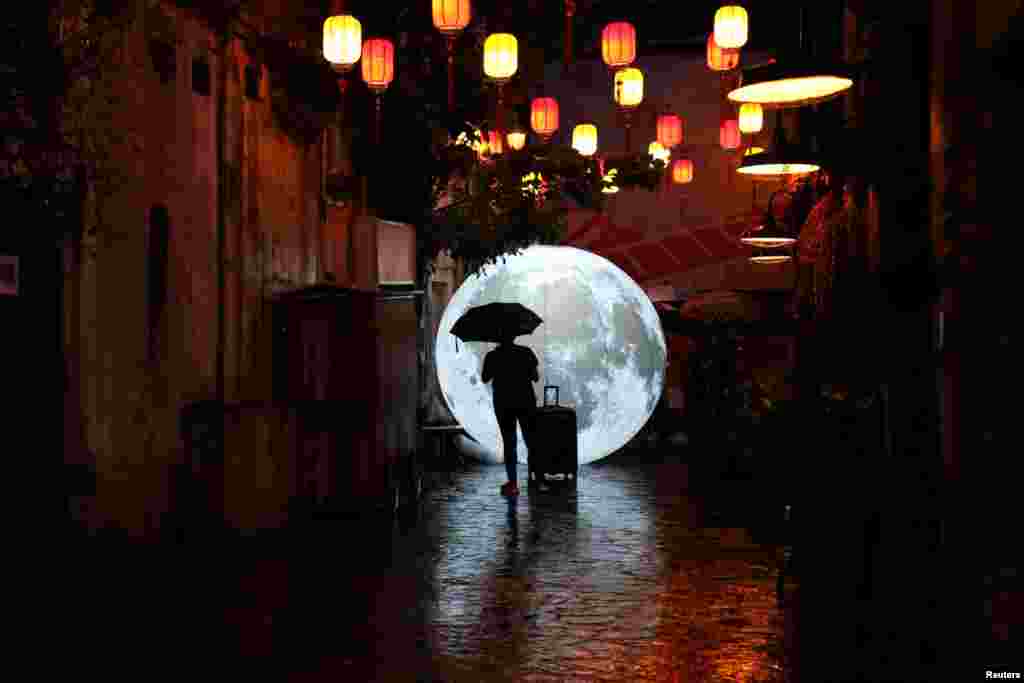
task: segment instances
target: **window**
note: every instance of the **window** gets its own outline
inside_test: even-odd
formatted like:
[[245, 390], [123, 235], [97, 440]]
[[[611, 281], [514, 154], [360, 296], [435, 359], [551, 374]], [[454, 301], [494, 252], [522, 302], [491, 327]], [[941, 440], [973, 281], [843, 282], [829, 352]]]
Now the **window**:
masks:
[[176, 73], [176, 51], [175, 47], [172, 43], [160, 40], [151, 40], [149, 44], [149, 52], [153, 68], [159, 76], [161, 84], [166, 84], [174, 80]]
[[244, 79], [245, 83], [245, 96], [250, 99], [256, 100], [260, 100], [260, 90], [262, 74], [262, 66], [251, 64], [245, 67]]
[[207, 96], [211, 95], [211, 81], [209, 64], [204, 57], [195, 57], [192, 63], [192, 88], [195, 93], [200, 95]]

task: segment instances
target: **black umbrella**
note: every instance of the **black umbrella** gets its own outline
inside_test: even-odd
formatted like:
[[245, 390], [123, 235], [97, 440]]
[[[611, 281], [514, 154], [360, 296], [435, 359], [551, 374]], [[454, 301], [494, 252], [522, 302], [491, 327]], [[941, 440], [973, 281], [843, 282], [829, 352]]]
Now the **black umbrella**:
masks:
[[451, 328], [451, 333], [463, 341], [492, 342], [500, 342], [504, 336], [515, 336], [531, 334], [543, 321], [536, 313], [519, 303], [507, 302], [495, 302], [471, 308], [462, 315]]

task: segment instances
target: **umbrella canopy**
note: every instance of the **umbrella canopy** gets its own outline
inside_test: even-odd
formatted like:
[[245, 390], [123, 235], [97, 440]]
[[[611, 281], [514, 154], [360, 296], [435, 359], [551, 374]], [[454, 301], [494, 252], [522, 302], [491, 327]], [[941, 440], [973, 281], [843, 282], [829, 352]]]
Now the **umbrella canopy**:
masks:
[[543, 321], [536, 313], [519, 303], [509, 302], [495, 302], [471, 308], [458, 319], [451, 329], [451, 333], [463, 341], [500, 342], [504, 336], [515, 336], [531, 334]]

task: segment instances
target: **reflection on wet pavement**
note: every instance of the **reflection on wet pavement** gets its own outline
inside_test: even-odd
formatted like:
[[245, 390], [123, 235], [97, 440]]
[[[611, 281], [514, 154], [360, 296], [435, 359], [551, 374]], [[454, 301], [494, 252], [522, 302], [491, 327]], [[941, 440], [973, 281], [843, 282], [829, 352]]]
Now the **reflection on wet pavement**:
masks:
[[497, 494], [505, 475], [502, 466], [476, 467], [427, 493], [418, 520], [385, 531], [365, 526], [355, 531], [333, 526], [294, 542], [251, 551], [227, 618], [228, 631], [238, 645], [239, 665], [288, 673], [287, 680], [306, 681], [783, 681], [782, 618], [775, 598], [778, 549], [752, 544], [745, 529], [704, 527], [702, 504], [685, 494], [685, 467], [678, 465], [633, 466], [620, 462], [582, 467], [578, 491], [524, 492], [514, 503]]

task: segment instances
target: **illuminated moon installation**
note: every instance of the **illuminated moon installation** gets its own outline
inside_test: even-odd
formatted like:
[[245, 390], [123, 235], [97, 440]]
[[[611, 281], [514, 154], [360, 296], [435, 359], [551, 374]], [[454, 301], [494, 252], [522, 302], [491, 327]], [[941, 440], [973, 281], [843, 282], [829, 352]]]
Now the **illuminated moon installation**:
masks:
[[[493, 410], [492, 387], [479, 379], [484, 357], [496, 344], [458, 341], [450, 332], [452, 325], [470, 308], [496, 301], [519, 302], [535, 311], [544, 321], [533, 334], [518, 337], [516, 342], [532, 348], [540, 362], [540, 380], [533, 385], [540, 406], [543, 402], [543, 385], [558, 385], [560, 404], [574, 407], [577, 413], [579, 463], [584, 464], [598, 460], [621, 448], [642, 428], [658, 404], [664, 385], [667, 345], [656, 310], [645, 292], [624, 272], [608, 260], [587, 251], [569, 247], [535, 245], [484, 268], [479, 275], [470, 275], [453, 296], [442, 317], [436, 342], [437, 373], [444, 398], [457, 421], [479, 444], [472, 452], [488, 462], [504, 462], [500, 434]], [[526, 463], [528, 454], [520, 428], [517, 454], [519, 463]]]

